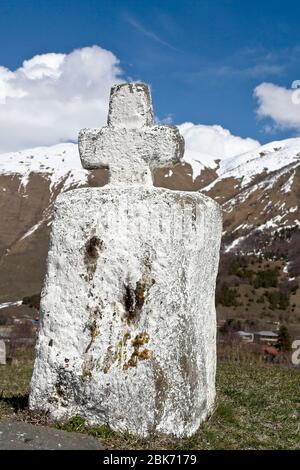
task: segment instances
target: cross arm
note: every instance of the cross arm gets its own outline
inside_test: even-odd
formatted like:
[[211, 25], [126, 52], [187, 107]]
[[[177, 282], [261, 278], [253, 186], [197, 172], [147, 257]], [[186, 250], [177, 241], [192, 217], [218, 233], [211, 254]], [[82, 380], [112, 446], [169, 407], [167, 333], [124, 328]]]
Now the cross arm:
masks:
[[147, 133], [147, 140], [151, 147], [151, 156], [148, 163], [152, 171], [156, 168], [167, 167], [179, 163], [183, 157], [185, 148], [184, 139], [181, 135], [177, 127], [169, 125], [165, 125], [161, 126], [155, 126], [146, 131]]
[[79, 131], [78, 142], [79, 152], [83, 168], [93, 170], [91, 169], [107, 168], [107, 164], [99, 159], [99, 154], [97, 151], [97, 143], [100, 139], [103, 131], [102, 129], [94, 129], [86, 128]]

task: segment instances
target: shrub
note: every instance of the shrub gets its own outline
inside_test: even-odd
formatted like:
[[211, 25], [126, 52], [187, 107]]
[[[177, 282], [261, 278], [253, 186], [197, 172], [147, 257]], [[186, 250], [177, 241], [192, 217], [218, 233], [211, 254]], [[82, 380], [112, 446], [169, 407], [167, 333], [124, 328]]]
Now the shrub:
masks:
[[41, 295], [39, 294], [35, 294], [33, 295], [24, 297], [22, 300], [22, 304], [24, 305], [28, 305], [30, 308], [34, 308], [39, 309], [40, 305], [40, 299]]
[[227, 319], [224, 324], [220, 329], [220, 333], [225, 334], [233, 333], [242, 329], [242, 326], [240, 321], [232, 318], [228, 319]]
[[288, 308], [289, 304], [289, 298], [286, 294], [279, 292], [281, 291], [275, 290], [277, 291], [267, 292], [266, 291], [265, 295], [269, 302], [271, 310], [275, 310], [277, 308], [281, 310], [284, 310]]
[[291, 349], [292, 339], [289, 333], [288, 329], [285, 325], [281, 325], [279, 331], [278, 341], [276, 345], [277, 348], [281, 351], [290, 351]]
[[220, 304], [227, 307], [232, 306], [238, 306], [237, 295], [237, 289], [233, 288], [229, 288], [228, 284], [224, 282], [221, 286], [221, 287], [217, 289], [216, 294], [216, 305]]
[[264, 287], [262, 288], [277, 287], [278, 279], [278, 270], [279, 269], [275, 268], [273, 269], [269, 269], [262, 271], [257, 272], [253, 283], [254, 287], [257, 288]]
[[290, 290], [292, 294], [295, 294], [298, 288], [299, 287], [297, 282], [293, 281], [291, 282], [290, 283]]

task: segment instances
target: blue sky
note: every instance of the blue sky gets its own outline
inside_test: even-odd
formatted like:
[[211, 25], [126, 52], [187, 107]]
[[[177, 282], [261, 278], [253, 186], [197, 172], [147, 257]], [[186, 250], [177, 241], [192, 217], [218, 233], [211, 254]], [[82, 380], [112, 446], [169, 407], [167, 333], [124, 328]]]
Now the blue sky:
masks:
[[271, 117], [258, 119], [256, 113], [258, 104], [253, 95], [255, 88], [265, 82], [274, 84], [279, 92], [290, 88], [293, 80], [300, 79], [300, 30], [299, 25], [300, 3], [295, 1], [201, 0], [138, 0], [106, 0], [0, 0], [0, 65], [14, 70], [21, 66], [22, 62], [38, 54], [53, 52], [68, 53], [75, 49], [93, 45], [97, 45], [112, 52], [119, 60], [125, 78], [143, 81], [151, 84], [156, 113], [160, 119], [172, 119], [175, 124], [190, 121], [203, 124], [219, 124], [238, 136], [255, 138], [262, 142], [298, 135], [300, 125], [277, 118], [278, 110], [267, 111]]

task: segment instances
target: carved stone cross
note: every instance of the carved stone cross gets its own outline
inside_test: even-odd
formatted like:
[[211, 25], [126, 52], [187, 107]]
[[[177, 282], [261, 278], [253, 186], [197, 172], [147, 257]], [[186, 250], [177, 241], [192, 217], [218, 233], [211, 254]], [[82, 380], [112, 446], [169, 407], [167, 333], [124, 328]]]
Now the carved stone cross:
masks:
[[30, 393], [30, 408], [49, 413], [52, 419], [64, 421], [73, 416], [81, 416], [88, 426], [108, 425], [111, 429], [144, 437], [160, 434], [182, 437], [191, 436], [213, 410], [215, 393], [216, 344], [215, 286], [222, 229], [220, 206], [201, 192], [174, 191], [152, 186], [151, 170], [178, 162], [183, 153], [183, 139], [175, 127], [154, 125], [150, 94], [147, 86], [140, 84], [116, 85], [111, 92], [108, 126], [101, 129], [86, 129], [80, 132], [79, 145], [82, 164], [87, 169], [109, 167], [112, 184], [101, 187], [86, 187], [64, 192], [56, 199], [48, 256], [47, 268], [41, 300], [41, 323]]
[[79, 134], [79, 150], [83, 167], [87, 169], [110, 168], [110, 183], [114, 184], [123, 183], [140, 183], [152, 185], [152, 173], [155, 168], [166, 167], [178, 163], [183, 156], [184, 150], [184, 140], [175, 126], [153, 125], [153, 112], [150, 92], [148, 86], [138, 83], [132, 84], [126, 83], [112, 87], [111, 92], [108, 119], [108, 126], [101, 129], [82, 129]]

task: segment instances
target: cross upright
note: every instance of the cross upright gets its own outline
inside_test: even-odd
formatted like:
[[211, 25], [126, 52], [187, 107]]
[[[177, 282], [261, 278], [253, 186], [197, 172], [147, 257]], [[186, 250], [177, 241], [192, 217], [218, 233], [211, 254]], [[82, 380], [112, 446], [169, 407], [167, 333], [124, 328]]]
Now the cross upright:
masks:
[[178, 163], [183, 156], [184, 150], [184, 140], [175, 126], [163, 125], [153, 125], [153, 112], [150, 91], [147, 85], [139, 83], [124, 83], [112, 87], [111, 91], [107, 126], [100, 129], [82, 129], [79, 134], [79, 150], [82, 166], [86, 169], [108, 168], [110, 172], [110, 184], [140, 184], [152, 185], [152, 174], [155, 168], [166, 167]]

